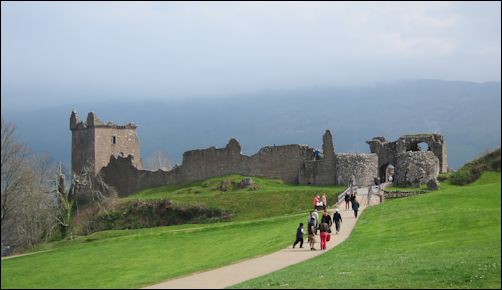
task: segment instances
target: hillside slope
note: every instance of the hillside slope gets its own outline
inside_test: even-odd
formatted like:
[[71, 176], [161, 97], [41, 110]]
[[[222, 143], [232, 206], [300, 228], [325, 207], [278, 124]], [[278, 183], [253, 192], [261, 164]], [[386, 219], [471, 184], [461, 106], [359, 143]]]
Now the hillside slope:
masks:
[[501, 214], [500, 172], [485, 172], [477, 182], [466, 186], [446, 186], [443, 190], [408, 198], [388, 201], [381, 205], [367, 209], [359, 221], [351, 237], [340, 246], [322, 256], [268, 275], [235, 286], [235, 288], [424, 288], [500, 288], [501, 282]]

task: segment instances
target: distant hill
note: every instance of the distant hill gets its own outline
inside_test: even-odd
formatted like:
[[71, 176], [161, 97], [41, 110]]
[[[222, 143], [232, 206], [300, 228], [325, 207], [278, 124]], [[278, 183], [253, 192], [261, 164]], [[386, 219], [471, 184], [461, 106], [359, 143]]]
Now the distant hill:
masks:
[[83, 101], [77, 104], [56, 106], [34, 111], [24, 111], [20, 108], [2, 108], [3, 119], [16, 123], [20, 137], [36, 150], [49, 152], [56, 160], [62, 160], [69, 168], [71, 136], [69, 128], [69, 117], [73, 106], [83, 119], [91, 109], [105, 122], [126, 123], [132, 121], [139, 125], [138, 132], [141, 141], [143, 158], [158, 150], [166, 151], [174, 162], [181, 162], [182, 153], [187, 150], [212, 146], [223, 147], [232, 136], [241, 142], [244, 154], [253, 154], [264, 145], [301, 143], [321, 148], [324, 129], [330, 129], [334, 137], [335, 151], [340, 152], [369, 152], [369, 148], [365, 141], [377, 136], [383, 136], [390, 140], [396, 140], [400, 135], [421, 132], [439, 132], [445, 135], [449, 166], [457, 169], [466, 162], [483, 152], [500, 146], [501, 118], [501, 82], [476, 83], [455, 81], [415, 80], [369, 86], [338, 88], [315, 88], [285, 92], [268, 92], [214, 99], [195, 99], [170, 101], [114, 102], [106, 101], [90, 104]]

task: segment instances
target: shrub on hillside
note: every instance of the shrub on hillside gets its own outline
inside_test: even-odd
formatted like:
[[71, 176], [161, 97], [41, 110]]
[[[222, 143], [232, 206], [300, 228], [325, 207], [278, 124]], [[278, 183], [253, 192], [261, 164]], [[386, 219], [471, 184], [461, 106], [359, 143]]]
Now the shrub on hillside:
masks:
[[501, 163], [501, 150], [500, 148], [488, 153], [483, 156], [472, 161], [466, 164], [456, 172], [450, 175], [450, 183], [457, 185], [464, 185], [472, 182], [478, 179], [483, 171], [500, 171]]
[[224, 178], [226, 179], [222, 180], [220, 184], [217, 188], [218, 190], [226, 192], [229, 191], [233, 190], [233, 185], [232, 181], [228, 178]]
[[169, 200], [152, 200], [148, 201], [142, 200], [123, 203], [118, 206], [114, 211], [98, 215], [90, 220], [87, 225], [89, 225], [87, 234], [98, 231], [116, 229], [128, 229], [153, 227], [174, 225], [192, 223], [201, 223], [221, 221], [230, 219], [232, 215], [228, 212], [218, 208], [212, 207], [205, 207], [197, 205], [191, 205], [187, 206], [177, 205]]

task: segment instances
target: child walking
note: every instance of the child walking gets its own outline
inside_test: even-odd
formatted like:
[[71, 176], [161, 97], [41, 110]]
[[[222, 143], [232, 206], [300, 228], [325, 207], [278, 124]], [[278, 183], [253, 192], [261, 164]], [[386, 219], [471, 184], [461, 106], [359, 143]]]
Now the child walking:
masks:
[[303, 223], [300, 223], [298, 228], [297, 231], [296, 236], [296, 240], [293, 245], [293, 249], [299, 242], [300, 244], [300, 248], [303, 248], [304, 237], [303, 239], [304, 234]]

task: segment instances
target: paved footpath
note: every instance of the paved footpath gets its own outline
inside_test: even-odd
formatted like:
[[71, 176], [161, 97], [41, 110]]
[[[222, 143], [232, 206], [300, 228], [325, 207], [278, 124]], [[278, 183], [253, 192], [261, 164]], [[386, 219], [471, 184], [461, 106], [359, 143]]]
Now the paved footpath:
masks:
[[[299, 248], [299, 244], [294, 250], [292, 247], [293, 240], [288, 248], [264, 256], [253, 258], [208, 271], [199, 273], [195, 273], [187, 276], [164, 282], [144, 288], [145, 289], [219, 289], [231, 286], [278, 270], [286, 267], [312, 258], [322, 254], [326, 251], [320, 251], [319, 236], [317, 236], [316, 251], [311, 251], [306, 238], [303, 247], [305, 248]], [[339, 234], [335, 234], [335, 226], [332, 227], [333, 233], [330, 240], [327, 244], [327, 250], [330, 250], [347, 239], [355, 225], [357, 220], [354, 216], [352, 209], [346, 211], [344, 201], [342, 201], [338, 207], [343, 220]], [[358, 217], [366, 208], [368, 188], [358, 188], [357, 199], [360, 204], [360, 209], [358, 213]], [[378, 197], [373, 195], [371, 199], [371, 204], [378, 203]], [[332, 217], [334, 209], [329, 210]]]

